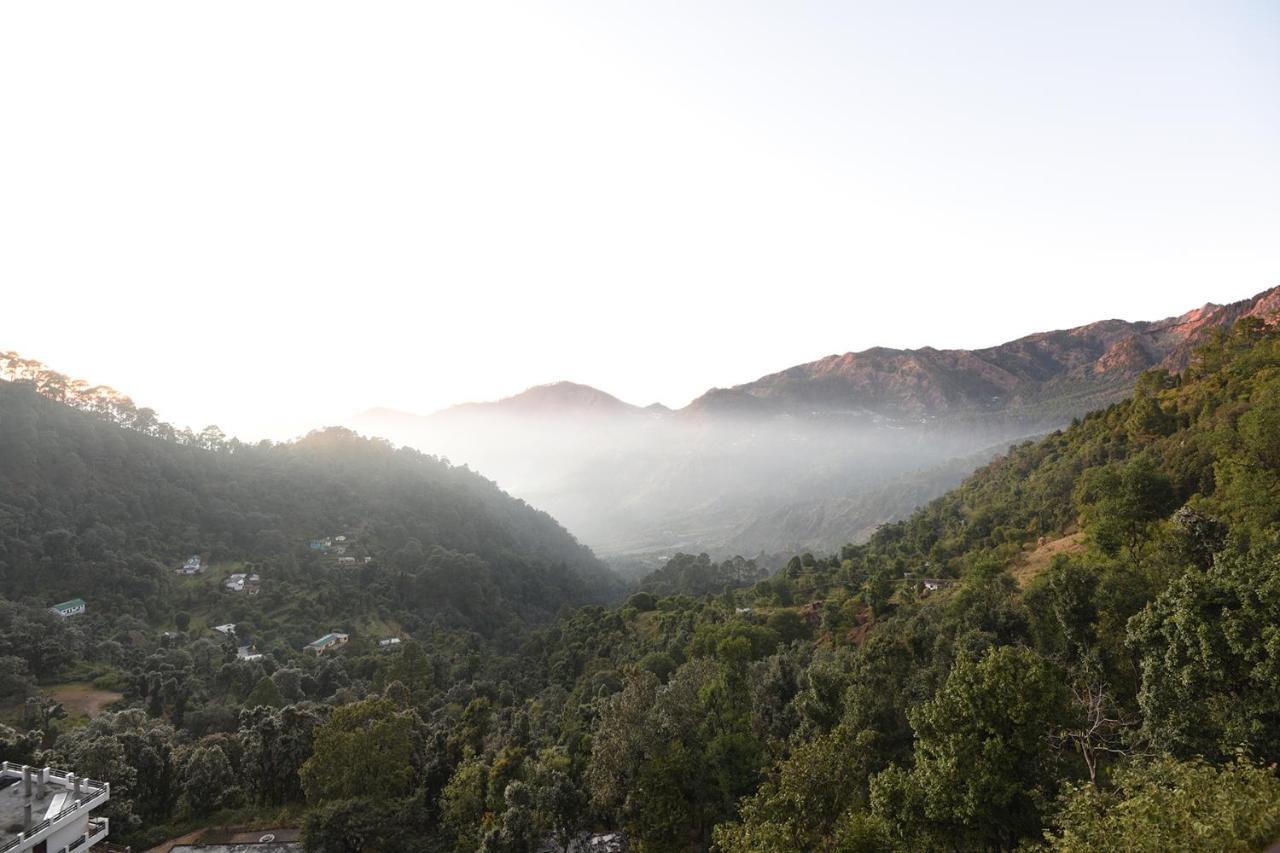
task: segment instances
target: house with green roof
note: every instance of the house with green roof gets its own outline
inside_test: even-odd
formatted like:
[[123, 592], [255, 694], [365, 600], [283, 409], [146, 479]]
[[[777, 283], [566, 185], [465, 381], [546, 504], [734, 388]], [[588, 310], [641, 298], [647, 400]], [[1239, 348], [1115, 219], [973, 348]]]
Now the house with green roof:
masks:
[[348, 640], [348, 634], [333, 632], [326, 635], [308, 644], [305, 649], [317, 655], [321, 655], [327, 651], [338, 648], [346, 644]]
[[80, 598], [75, 598], [70, 600], [56, 604], [49, 608], [51, 612], [56, 614], [63, 618], [67, 618], [82, 614], [86, 611], [86, 602]]

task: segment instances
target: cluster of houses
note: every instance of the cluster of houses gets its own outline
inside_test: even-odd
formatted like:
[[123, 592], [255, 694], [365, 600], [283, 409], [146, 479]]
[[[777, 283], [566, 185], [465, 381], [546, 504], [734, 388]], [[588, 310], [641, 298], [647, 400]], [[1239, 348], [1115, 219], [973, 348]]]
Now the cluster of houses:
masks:
[[368, 563], [372, 561], [372, 557], [366, 556], [359, 558], [348, 553], [351, 542], [346, 534], [320, 539], [310, 540], [309, 548], [314, 551], [318, 551], [332, 558], [340, 565], [353, 565], [359, 562]]

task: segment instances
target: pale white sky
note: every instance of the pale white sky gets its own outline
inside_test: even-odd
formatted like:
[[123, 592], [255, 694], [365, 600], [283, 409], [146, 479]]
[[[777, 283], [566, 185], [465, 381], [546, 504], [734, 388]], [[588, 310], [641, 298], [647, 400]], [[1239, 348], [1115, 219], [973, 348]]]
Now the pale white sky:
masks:
[[1111, 316], [1142, 320], [1246, 296], [1280, 282], [1280, 8], [1276, 3], [988, 3], [512, 2], [38, 2], [0, 4], [0, 349], [14, 349], [77, 376], [114, 385], [178, 424], [216, 423], [246, 438], [292, 435], [377, 404], [422, 412], [562, 378], [590, 383], [637, 403], [683, 404], [698, 393], [826, 355], [875, 345], [973, 347]]

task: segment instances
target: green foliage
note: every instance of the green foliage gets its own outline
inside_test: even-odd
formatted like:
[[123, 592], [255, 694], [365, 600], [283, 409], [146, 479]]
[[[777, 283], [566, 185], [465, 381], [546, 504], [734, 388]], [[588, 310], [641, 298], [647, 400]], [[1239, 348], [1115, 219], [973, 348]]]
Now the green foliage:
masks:
[[1138, 698], [1143, 713], [1146, 734], [1158, 748], [1182, 755], [1204, 754], [1223, 758], [1242, 746], [1268, 761], [1280, 761], [1280, 555], [1270, 550], [1242, 552], [1236, 550], [1220, 553], [1211, 569], [1189, 569], [1130, 623], [1131, 646], [1139, 658], [1141, 689]]
[[1061, 675], [1029, 649], [1007, 646], [992, 649], [980, 661], [959, 660], [939, 693], [910, 715], [916, 735], [914, 766], [910, 772], [887, 772], [873, 780], [872, 795], [877, 812], [894, 821], [905, 839], [922, 830], [927, 834], [966, 840], [965, 846], [1010, 848], [1038, 827], [1041, 813], [1056, 792], [1050, 733], [1065, 716], [1066, 700]]
[[1103, 552], [1110, 555], [1126, 552], [1136, 563], [1140, 555], [1139, 548], [1147, 538], [1151, 525], [1164, 518], [1177, 506], [1171, 478], [1161, 472], [1145, 457], [1138, 457], [1128, 462], [1090, 469], [1084, 472], [1076, 489], [1076, 502], [1080, 508], [1082, 519]]
[[1242, 758], [1217, 768], [1198, 758], [1184, 762], [1163, 758], [1116, 768], [1112, 790], [1101, 790], [1089, 785], [1074, 786], [1065, 793], [1054, 824], [1059, 828], [1047, 834], [1050, 848], [1065, 853], [1085, 853], [1104, 849], [1156, 853], [1173, 850], [1209, 853], [1261, 850], [1280, 836], [1280, 782], [1272, 768], [1257, 767]]
[[269, 677], [263, 677], [245, 699], [244, 703], [245, 707], [253, 708], [259, 706], [265, 706], [273, 708], [280, 708], [286, 705], [285, 699], [275, 681]]
[[867, 807], [868, 762], [875, 733], [868, 731], [855, 735], [843, 726], [798, 745], [790, 756], [780, 764], [772, 778], [742, 802], [740, 823], [723, 823], [716, 827], [714, 838], [717, 849], [726, 852], [811, 850], [816, 849], [841, 849], [837, 837], [842, 816]]
[[627, 599], [627, 606], [633, 608], [639, 612], [648, 612], [657, 608], [657, 601], [654, 595], [648, 592], [641, 591], [633, 594]]
[[196, 746], [188, 756], [182, 771], [183, 794], [189, 811], [196, 815], [205, 815], [234, 802], [239, 793], [238, 786], [232, 766], [221, 746], [215, 744]]
[[[7, 755], [112, 781], [113, 836], [137, 843], [169, 821], [245, 802], [246, 815], [302, 811], [310, 851], [524, 850], [548, 838], [565, 850], [588, 828], [627, 829], [635, 850], [877, 850], [1030, 848], [1042, 839], [1065, 849], [1247, 849], [1277, 831], [1273, 772], [1233, 760], [1241, 748], [1265, 762], [1280, 761], [1280, 482], [1275, 445], [1280, 414], [1280, 333], [1248, 323], [1204, 349], [1183, 374], [1145, 374], [1133, 399], [1085, 417], [1068, 429], [1015, 447], [940, 499], [835, 556], [798, 554], [769, 579], [751, 562], [678, 554], [621, 608], [590, 602], [610, 586], [591, 557], [554, 524], [463, 469], [334, 430], [289, 445], [245, 447], [212, 431], [175, 442], [0, 384], [0, 679], [8, 693], [50, 692], [56, 679], [118, 688], [125, 712], [68, 718], [49, 694], [26, 703], [22, 731], [0, 728]], [[307, 539], [344, 529], [367, 562], [342, 566], [305, 546]], [[260, 595], [224, 592], [220, 575], [233, 568], [262, 574]], [[177, 579], [168, 568], [194, 550], [214, 561], [209, 576]], [[46, 612], [47, 601], [85, 595], [90, 613], [65, 621]], [[305, 643], [336, 629], [352, 641], [319, 657], [300, 651]], [[234, 621], [234, 640], [207, 630]], [[263, 657], [239, 659], [242, 644]]]
[[669, 596], [678, 595], [701, 596], [709, 594], [718, 594], [725, 590], [748, 586], [766, 577], [767, 573], [753, 561], [737, 557], [716, 564], [705, 552], [696, 556], [680, 553], [671, 558], [664, 566], [645, 577], [640, 583], [641, 591], [657, 596]]
[[402, 711], [389, 699], [369, 698], [339, 707], [315, 730], [311, 755], [301, 767], [301, 781], [308, 800], [312, 802], [368, 796], [392, 798], [408, 794], [412, 777], [411, 759], [414, 723], [412, 712]]

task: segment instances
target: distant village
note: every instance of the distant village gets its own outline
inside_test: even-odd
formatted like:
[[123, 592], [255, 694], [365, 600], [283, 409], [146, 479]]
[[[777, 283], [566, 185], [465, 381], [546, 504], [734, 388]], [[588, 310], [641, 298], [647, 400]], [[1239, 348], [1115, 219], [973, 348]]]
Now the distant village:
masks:
[[[348, 533], [308, 540], [309, 551], [319, 553], [325, 561], [337, 566], [347, 566], [372, 563], [373, 557], [367, 554], [354, 554], [354, 537]], [[225, 593], [255, 596], [261, 592], [262, 578], [257, 571], [239, 571], [228, 573], [221, 581], [220, 587]], [[350, 633], [334, 630], [304, 645], [301, 650], [319, 656], [341, 649], [350, 640]], [[239, 644], [236, 624], [228, 622], [211, 626], [209, 630], [237, 642], [236, 658], [250, 662], [264, 657], [253, 644]], [[204, 576], [211, 567], [201, 554], [192, 554], [173, 570], [180, 577]], [[81, 597], [50, 605], [49, 610], [64, 620], [86, 613], [87, 604]], [[398, 636], [376, 638], [379, 650], [388, 651], [398, 649], [402, 641]], [[165, 640], [177, 639], [178, 633], [166, 631], [164, 635]]]
[[[347, 532], [308, 540], [308, 549], [319, 554], [326, 561], [336, 566], [347, 566], [372, 563], [373, 559], [371, 555], [350, 553], [355, 547], [355, 537]], [[225, 592], [253, 596], [260, 594], [262, 580], [258, 572], [231, 572], [223, 579], [221, 586]], [[350, 636], [347, 632], [333, 630], [305, 645], [302, 650], [318, 656], [335, 651], [348, 643]], [[210, 566], [200, 554], [192, 554], [174, 572], [182, 577], [204, 575]], [[84, 612], [85, 604], [80, 598], [50, 608], [65, 617]], [[251, 644], [237, 645], [237, 659], [249, 661], [261, 659], [263, 655]], [[235, 622], [212, 626], [213, 632], [238, 641]], [[401, 638], [397, 636], [378, 638], [378, 647], [382, 650], [394, 650], [400, 646]]]

